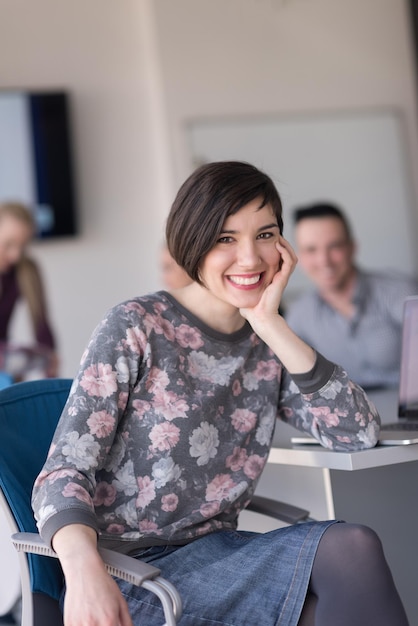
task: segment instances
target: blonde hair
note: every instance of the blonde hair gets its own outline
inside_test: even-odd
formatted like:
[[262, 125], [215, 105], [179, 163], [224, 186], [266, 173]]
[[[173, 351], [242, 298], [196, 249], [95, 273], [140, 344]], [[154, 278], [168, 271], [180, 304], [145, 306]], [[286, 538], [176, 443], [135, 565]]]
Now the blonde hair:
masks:
[[[18, 262], [16, 266], [16, 275], [19, 290], [27, 304], [34, 329], [41, 318], [44, 307], [44, 296], [43, 287], [37, 264], [24, 253], [22, 257]], [[0, 229], [2, 218], [8, 216], [12, 217], [27, 226], [33, 234], [36, 230], [36, 224], [32, 213], [28, 207], [18, 202], [4, 202], [0, 204]]]
[[36, 229], [36, 225], [35, 220], [32, 213], [28, 207], [21, 203], [17, 202], [2, 202], [0, 205], [0, 221], [5, 216], [10, 216], [18, 220], [23, 223], [34, 233]]

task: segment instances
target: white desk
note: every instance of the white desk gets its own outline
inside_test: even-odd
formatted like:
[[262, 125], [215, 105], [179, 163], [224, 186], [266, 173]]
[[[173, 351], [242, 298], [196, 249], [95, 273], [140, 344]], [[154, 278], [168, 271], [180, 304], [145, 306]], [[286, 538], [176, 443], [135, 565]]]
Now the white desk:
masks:
[[[292, 447], [287, 442], [271, 450], [267, 467], [257, 488], [258, 494], [277, 498], [309, 509], [316, 519], [339, 519], [366, 524], [376, 530], [380, 537], [398, 589], [405, 606], [411, 626], [418, 626], [418, 595], [417, 591], [418, 561], [418, 445], [385, 447], [354, 453], [331, 452], [319, 446]], [[290, 429], [288, 434], [294, 434], [294, 430]]]
[[331, 452], [318, 445], [274, 447], [271, 451], [268, 459], [268, 463], [310, 467], [319, 467], [328, 469], [353, 471], [391, 465], [396, 465], [413, 461], [418, 461], [418, 444], [402, 446], [380, 446], [369, 450], [350, 453]]

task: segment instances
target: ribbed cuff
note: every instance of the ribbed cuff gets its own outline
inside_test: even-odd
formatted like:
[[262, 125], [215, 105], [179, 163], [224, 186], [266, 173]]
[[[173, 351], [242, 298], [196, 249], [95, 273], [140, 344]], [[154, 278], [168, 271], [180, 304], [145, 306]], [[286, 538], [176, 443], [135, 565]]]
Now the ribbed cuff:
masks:
[[309, 372], [301, 374], [291, 374], [292, 378], [302, 393], [313, 393], [320, 390], [324, 385], [328, 383], [332, 376], [336, 367], [334, 363], [328, 360], [318, 352], [316, 352], [316, 361], [313, 367]]
[[99, 534], [96, 516], [91, 512], [85, 510], [85, 509], [70, 508], [59, 512], [50, 517], [42, 526], [40, 530], [40, 534], [45, 543], [52, 548], [52, 539], [56, 532], [65, 526], [72, 524], [82, 524], [91, 527]]

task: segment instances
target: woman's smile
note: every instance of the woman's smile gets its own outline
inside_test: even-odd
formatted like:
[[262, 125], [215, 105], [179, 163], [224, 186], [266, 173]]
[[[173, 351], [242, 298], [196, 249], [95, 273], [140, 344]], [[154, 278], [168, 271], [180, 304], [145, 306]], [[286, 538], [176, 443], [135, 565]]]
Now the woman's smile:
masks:
[[226, 278], [231, 282], [239, 289], [250, 290], [259, 287], [262, 282], [263, 277], [265, 273], [263, 271], [262, 273], [252, 274], [230, 275]]

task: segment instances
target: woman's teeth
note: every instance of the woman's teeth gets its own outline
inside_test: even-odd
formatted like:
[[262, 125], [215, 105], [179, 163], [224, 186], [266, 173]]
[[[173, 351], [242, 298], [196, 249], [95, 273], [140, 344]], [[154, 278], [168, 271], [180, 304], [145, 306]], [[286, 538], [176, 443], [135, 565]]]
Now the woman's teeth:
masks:
[[239, 276], [230, 276], [229, 279], [234, 283], [238, 285], [250, 285], [255, 284], [260, 281], [261, 274], [260, 274], [249, 277]]

